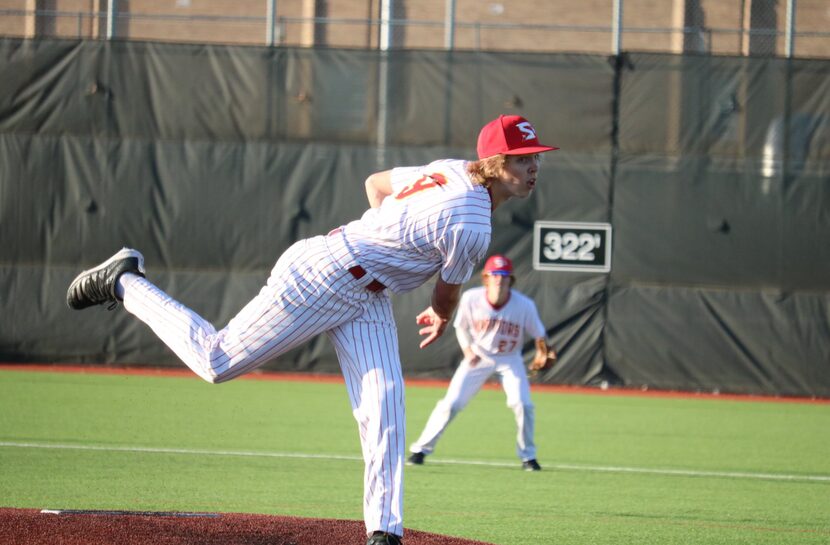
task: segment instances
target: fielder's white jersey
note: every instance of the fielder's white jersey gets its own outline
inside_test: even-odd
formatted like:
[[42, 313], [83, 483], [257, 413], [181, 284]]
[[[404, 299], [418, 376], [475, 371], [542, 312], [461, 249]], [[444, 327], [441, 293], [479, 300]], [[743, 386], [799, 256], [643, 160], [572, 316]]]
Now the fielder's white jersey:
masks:
[[546, 334], [545, 329], [533, 300], [512, 288], [508, 301], [500, 307], [493, 307], [487, 299], [484, 286], [465, 291], [462, 295], [453, 327], [467, 331], [471, 339], [470, 349], [483, 359], [497, 362], [510, 358], [519, 358], [526, 332], [531, 338], [543, 338]]
[[425, 166], [394, 168], [391, 174], [393, 193], [384, 199], [378, 208], [369, 209], [360, 219], [349, 223], [343, 229], [343, 237], [352, 257], [375, 279], [381, 282], [394, 293], [403, 293], [419, 287], [440, 270], [443, 280], [452, 284], [462, 284], [469, 280], [476, 265], [486, 254], [491, 238], [491, 201], [487, 188], [474, 184], [466, 171], [467, 160], [439, 160]]
[[472, 364], [467, 358], [462, 361], [453, 376], [446, 394], [437, 404], [420, 436], [410, 447], [411, 452], [427, 454], [434, 452], [438, 441], [454, 417], [462, 410], [493, 374], [498, 376], [507, 398], [507, 404], [513, 412], [517, 426], [516, 451], [522, 462], [536, 458], [536, 448], [534, 440], [535, 410], [530, 395], [530, 388], [521, 354], [521, 347], [526, 334], [534, 338], [545, 338], [545, 331], [534, 302], [524, 294], [512, 289], [508, 301], [499, 308], [495, 308], [487, 301], [485, 287], [478, 287], [465, 291], [462, 295], [454, 323], [462, 349], [469, 340], [471, 350], [482, 359]]

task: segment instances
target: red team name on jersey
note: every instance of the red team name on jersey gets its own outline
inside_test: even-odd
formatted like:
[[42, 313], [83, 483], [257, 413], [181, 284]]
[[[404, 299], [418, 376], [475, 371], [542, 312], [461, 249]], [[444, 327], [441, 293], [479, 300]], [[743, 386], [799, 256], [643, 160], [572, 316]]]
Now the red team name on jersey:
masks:
[[495, 333], [512, 337], [519, 337], [521, 332], [521, 326], [512, 322], [499, 319], [488, 319], [475, 320], [475, 330], [478, 332], [484, 332], [492, 329]]
[[447, 181], [444, 175], [435, 173], [423, 176], [413, 184], [402, 189], [395, 197], [395, 199], [400, 200], [420, 191], [434, 187], [446, 185]]

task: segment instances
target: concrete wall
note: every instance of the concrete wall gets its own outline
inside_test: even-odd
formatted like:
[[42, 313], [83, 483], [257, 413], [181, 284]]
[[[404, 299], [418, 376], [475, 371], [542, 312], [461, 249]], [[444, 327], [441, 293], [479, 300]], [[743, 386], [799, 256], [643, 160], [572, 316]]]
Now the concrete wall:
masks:
[[[723, 54], [783, 55], [785, 50], [786, 0], [623, 0], [623, 49], [629, 51], [674, 52], [697, 52]], [[612, 52], [613, 0], [519, 0], [503, 1], [456, 0], [455, 48], [464, 49], [604, 53]], [[266, 43], [267, 0], [117, 0], [116, 37], [139, 40], [262, 45]], [[381, 0], [276, 0], [277, 43], [284, 45], [377, 48]], [[0, 0], [0, 10], [44, 10], [43, 16], [12, 14], [0, 15], [0, 34], [15, 36], [47, 36], [97, 38], [104, 35], [107, 0]], [[445, 47], [444, 19], [448, 0], [395, 0], [392, 17], [410, 24], [393, 26], [393, 46], [417, 49]], [[830, 28], [830, 8], [826, 0], [798, 0], [797, 5], [796, 30], [802, 33], [828, 32]], [[827, 58], [830, 51], [830, 35], [797, 37], [795, 47], [795, 56]], [[777, 30], [778, 36], [757, 35], [757, 31]], [[326, 18], [326, 23], [314, 22], [314, 18]]]

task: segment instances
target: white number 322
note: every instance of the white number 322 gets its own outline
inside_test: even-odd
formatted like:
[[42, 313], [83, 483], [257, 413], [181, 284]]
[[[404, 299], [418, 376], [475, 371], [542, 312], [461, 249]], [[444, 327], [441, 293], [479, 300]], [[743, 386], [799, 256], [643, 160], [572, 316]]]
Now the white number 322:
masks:
[[595, 258], [593, 251], [599, 247], [601, 243], [601, 237], [597, 234], [585, 233], [579, 234], [571, 232], [560, 233], [553, 231], [547, 233], [544, 237], [544, 245], [543, 252], [545, 257], [552, 261], [593, 261]]

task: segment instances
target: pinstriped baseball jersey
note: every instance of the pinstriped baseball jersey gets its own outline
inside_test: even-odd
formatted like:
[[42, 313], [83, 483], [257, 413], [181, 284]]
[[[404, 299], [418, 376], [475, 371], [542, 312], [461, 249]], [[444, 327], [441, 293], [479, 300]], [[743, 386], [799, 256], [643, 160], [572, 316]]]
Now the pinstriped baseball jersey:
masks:
[[[419, 287], [438, 271], [447, 283], [460, 284], [469, 279], [476, 264], [483, 258], [489, 245], [491, 201], [486, 189], [472, 183], [465, 170], [466, 161], [438, 161], [424, 167], [394, 169], [392, 175], [393, 193], [359, 219], [332, 233], [296, 242], [280, 257], [263, 289], [221, 331], [142, 277], [125, 278], [124, 308], [145, 322], [197, 375], [210, 382], [225, 382], [246, 373], [323, 332], [333, 341], [347, 385], [365, 459], [364, 518], [367, 531], [380, 530], [403, 535], [403, 490], [402, 471], [405, 431], [403, 384], [395, 324], [388, 292], [371, 290], [369, 283], [379, 281], [392, 291], [403, 292]], [[350, 270], [358, 264], [368, 272], [358, 278]]]
[[403, 293], [419, 287], [439, 270], [444, 281], [451, 284], [462, 284], [469, 280], [476, 265], [485, 256], [490, 240], [491, 199], [487, 191], [483, 186], [473, 184], [465, 169], [468, 162], [461, 160], [440, 160], [421, 167], [406, 167], [393, 169], [391, 177], [393, 195], [383, 200], [380, 207], [368, 210], [360, 219], [347, 224], [343, 230], [343, 237], [352, 257], [374, 278], [396, 293]]
[[[358, 219], [325, 235], [297, 241], [279, 257], [264, 288], [223, 328], [217, 329], [208, 321], [155, 286], [141, 274], [124, 273], [110, 278], [110, 261], [82, 273], [71, 285], [66, 299], [74, 309], [100, 303], [97, 291], [111, 292], [114, 301], [122, 297], [125, 309], [148, 325], [187, 366], [207, 382], [221, 383], [245, 374], [319, 334], [326, 334], [335, 346], [359, 433], [365, 466], [363, 508], [367, 537], [377, 531], [403, 536], [403, 469], [405, 429], [404, 388], [396, 327], [389, 292], [402, 293], [416, 289], [438, 273], [445, 283], [458, 286], [469, 280], [477, 263], [485, 256], [491, 239], [491, 210], [509, 198], [527, 196], [534, 186], [539, 160], [532, 157], [523, 164], [509, 162], [500, 175], [490, 178], [494, 192], [474, 183], [466, 171], [467, 161], [447, 159], [418, 167], [398, 168], [366, 181], [370, 204], [381, 202]], [[535, 154], [557, 148], [540, 145], [524, 117], [501, 116], [481, 129], [477, 150], [481, 158], [499, 154]], [[433, 327], [423, 345], [435, 341], [445, 326], [431, 307], [418, 316], [418, 324]], [[433, 295], [454, 306], [456, 291], [437, 284]], [[526, 401], [527, 378], [514, 373], [515, 379], [525, 379], [515, 410], [533, 411]], [[74, 293], [78, 285], [88, 286], [90, 294]], [[144, 259], [132, 249], [121, 255]], [[74, 306], [70, 296], [86, 295]]]

